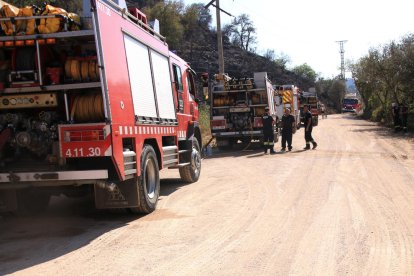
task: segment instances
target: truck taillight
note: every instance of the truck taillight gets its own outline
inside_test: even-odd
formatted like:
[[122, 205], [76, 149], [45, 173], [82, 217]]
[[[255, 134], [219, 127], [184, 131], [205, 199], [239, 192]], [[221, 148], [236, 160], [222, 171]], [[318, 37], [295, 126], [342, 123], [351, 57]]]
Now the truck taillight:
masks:
[[101, 141], [105, 140], [105, 135], [106, 137], [104, 130], [80, 130], [82, 131], [76, 130], [77, 131], [73, 130], [74, 131], [65, 131], [64, 138], [65, 142], [75, 142], [96, 141]]
[[263, 127], [262, 118], [260, 117], [255, 117], [254, 120], [254, 125], [252, 126], [257, 127]]
[[56, 39], [54, 38], [47, 38], [46, 40], [46, 44], [56, 44]]
[[211, 127], [213, 130], [224, 129], [226, 128], [226, 120], [224, 119], [220, 119], [222, 120], [212, 120], [211, 123]]

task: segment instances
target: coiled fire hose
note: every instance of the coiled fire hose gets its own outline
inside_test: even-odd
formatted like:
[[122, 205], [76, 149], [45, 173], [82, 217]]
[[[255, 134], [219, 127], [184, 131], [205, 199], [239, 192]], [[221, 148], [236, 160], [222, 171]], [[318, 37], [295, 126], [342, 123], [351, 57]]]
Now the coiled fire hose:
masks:
[[104, 120], [104, 110], [102, 96], [101, 94], [97, 94], [93, 94], [81, 95], [77, 95], [73, 98], [73, 102], [70, 115], [70, 119], [73, 121], [84, 122], [96, 121], [95, 122]]

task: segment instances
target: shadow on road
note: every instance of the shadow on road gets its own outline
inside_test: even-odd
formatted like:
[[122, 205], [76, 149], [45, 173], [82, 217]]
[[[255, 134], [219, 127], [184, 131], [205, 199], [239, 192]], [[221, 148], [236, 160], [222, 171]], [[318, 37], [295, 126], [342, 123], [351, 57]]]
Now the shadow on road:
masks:
[[[137, 215], [124, 210], [99, 210], [95, 209], [93, 197], [83, 198], [68, 198], [63, 197], [53, 197], [47, 210], [42, 214], [27, 216], [17, 216], [9, 214], [0, 214], [0, 275], [9, 274], [59, 258], [80, 249], [97, 240], [104, 239], [106, 234], [116, 229], [124, 227], [134, 221], [156, 219], [159, 213], [165, 215], [165, 210], [157, 210], [150, 215]], [[190, 184], [184, 182], [179, 178], [161, 178], [160, 196], [167, 196]]]
[[231, 149], [224, 149], [226, 150], [214, 148], [211, 155], [208, 155], [203, 158], [207, 159], [212, 159], [226, 157], [235, 157], [233, 158], [248, 156], [253, 155], [251, 156], [259, 155], [257, 154], [263, 155], [263, 151], [262, 146], [258, 143], [252, 143], [248, 146], [242, 144], [238, 144], [236, 145]]
[[[106, 233], [125, 226], [133, 221], [148, 218], [144, 215], [135, 215], [123, 210], [96, 210], [93, 198], [82, 198], [74, 199], [63, 197], [52, 197], [49, 208], [43, 214], [27, 216], [0, 215], [0, 275], [9, 274], [58, 258], [81, 248], [102, 237]], [[161, 179], [161, 196], [167, 196], [188, 185], [179, 178]], [[157, 214], [160, 210], [156, 210], [153, 214]]]
[[309, 151], [313, 151], [311, 150], [305, 149], [301, 149], [299, 150], [295, 150], [291, 152], [289, 152], [295, 154], [304, 152]]
[[360, 126], [365, 128], [353, 129], [352, 132], [359, 133], [372, 133], [376, 135], [376, 136], [385, 137], [391, 137], [394, 139], [410, 139], [414, 138], [414, 134], [410, 132], [406, 133], [402, 132], [403, 131], [398, 132], [394, 132], [392, 129], [376, 125], [353, 125], [356, 126]]
[[339, 126], [345, 127], [350, 126], [357, 127], [357, 129], [353, 129], [350, 131], [357, 133], [372, 133], [380, 137], [391, 137], [394, 139], [414, 139], [414, 133], [410, 132], [404, 133], [401, 131], [396, 133], [393, 128], [386, 127], [374, 122], [371, 122], [354, 114], [350, 114], [346, 116], [337, 117], [339, 118], [348, 120], [353, 121], [352, 124], [342, 124]]
[[191, 185], [191, 183], [186, 183], [181, 180], [181, 178], [166, 178], [160, 180], [161, 189], [160, 190], [160, 196], [167, 196], [172, 194], [173, 193], [186, 186]]

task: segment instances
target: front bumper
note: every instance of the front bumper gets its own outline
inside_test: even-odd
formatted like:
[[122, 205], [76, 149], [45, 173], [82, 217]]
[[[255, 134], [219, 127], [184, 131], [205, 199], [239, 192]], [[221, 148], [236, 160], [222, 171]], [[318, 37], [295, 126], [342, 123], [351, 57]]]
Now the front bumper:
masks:
[[216, 132], [212, 133], [212, 136], [217, 138], [218, 137], [247, 137], [251, 136], [256, 137], [261, 137], [263, 136], [263, 132], [259, 130], [255, 131], [238, 131], [220, 132]]

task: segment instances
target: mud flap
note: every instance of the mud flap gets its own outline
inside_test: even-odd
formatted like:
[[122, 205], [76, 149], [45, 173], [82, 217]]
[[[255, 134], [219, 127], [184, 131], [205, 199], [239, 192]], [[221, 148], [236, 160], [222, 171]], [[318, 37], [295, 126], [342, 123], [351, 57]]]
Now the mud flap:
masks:
[[14, 190], [6, 190], [4, 191], [0, 191], [0, 212], [12, 212], [17, 210], [18, 208], [17, 202], [16, 191]]
[[180, 143], [180, 150], [185, 150], [189, 151], [181, 154], [180, 155], [180, 163], [187, 163], [191, 161], [191, 157], [192, 143], [191, 137], [190, 140], [182, 141]]
[[139, 206], [139, 198], [137, 186], [135, 180], [131, 178], [131, 180], [126, 181], [116, 184], [113, 189], [103, 188], [99, 185], [94, 184], [95, 198], [95, 205], [97, 209], [125, 208], [131, 208]]

